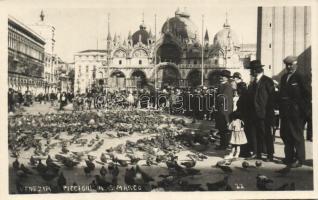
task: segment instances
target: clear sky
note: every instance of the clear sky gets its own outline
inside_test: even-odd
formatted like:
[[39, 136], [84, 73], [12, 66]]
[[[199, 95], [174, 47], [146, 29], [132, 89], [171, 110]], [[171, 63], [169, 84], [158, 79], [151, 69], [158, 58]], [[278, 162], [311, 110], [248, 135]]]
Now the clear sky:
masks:
[[107, 26], [107, 13], [110, 13], [110, 30], [113, 37], [115, 32], [123, 38], [127, 38], [129, 30], [133, 33], [138, 30], [142, 20], [143, 12], [144, 14], [144, 20], [148, 30], [151, 29], [153, 34], [155, 27], [155, 13], [157, 16], [157, 39], [160, 35], [160, 30], [163, 24], [168, 17], [173, 17], [178, 7], [182, 10], [185, 6], [190, 15], [190, 19], [197, 25], [199, 37], [201, 38], [202, 16], [204, 14], [204, 33], [207, 28], [211, 42], [212, 44], [214, 35], [223, 28], [227, 12], [229, 23], [239, 38], [240, 42], [256, 44], [257, 22], [257, 6], [245, 6], [234, 4], [227, 4], [223, 5], [214, 1], [187, 1], [183, 0], [163, 1], [156, 0], [152, 1], [137, 0], [135, 1], [98, 1], [98, 4], [94, 3], [76, 4], [59, 4], [55, 5], [49, 4], [34, 4], [26, 6], [22, 9], [18, 7], [13, 8], [7, 12], [27, 25], [34, 24], [40, 20], [40, 13], [43, 8], [45, 16], [45, 22], [52, 25], [56, 28], [56, 53], [64, 60], [68, 62], [73, 62], [73, 57], [74, 53], [87, 49], [96, 49], [98, 39], [98, 48], [102, 49], [106, 47]]

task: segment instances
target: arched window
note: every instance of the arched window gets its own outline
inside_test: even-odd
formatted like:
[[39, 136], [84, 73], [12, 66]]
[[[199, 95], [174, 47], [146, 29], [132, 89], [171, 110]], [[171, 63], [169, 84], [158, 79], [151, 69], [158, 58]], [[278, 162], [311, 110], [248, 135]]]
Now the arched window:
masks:
[[119, 65], [123, 64], [122, 63], [122, 60], [119, 60]]

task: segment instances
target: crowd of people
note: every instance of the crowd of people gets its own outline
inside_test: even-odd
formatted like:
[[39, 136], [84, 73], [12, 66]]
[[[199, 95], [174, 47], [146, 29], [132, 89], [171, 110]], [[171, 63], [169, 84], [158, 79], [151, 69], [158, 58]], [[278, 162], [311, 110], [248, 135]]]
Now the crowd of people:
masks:
[[[148, 109], [161, 109], [172, 115], [183, 115], [192, 118], [194, 123], [198, 120], [215, 120], [215, 126], [218, 132], [211, 132], [211, 137], [220, 139], [220, 144], [215, 150], [223, 150], [231, 148], [230, 154], [225, 158], [232, 158], [242, 156], [252, 159], [262, 159], [262, 156], [266, 155], [265, 161], [273, 161], [275, 152], [274, 143], [276, 129], [280, 128], [280, 135], [284, 143], [285, 158], [282, 162], [291, 167], [299, 167], [305, 162], [304, 127], [307, 122], [307, 140], [312, 141], [311, 96], [310, 87], [305, 84], [302, 76], [297, 70], [297, 57], [289, 56], [284, 61], [286, 68], [286, 72], [280, 80], [280, 84], [264, 74], [263, 66], [259, 60], [250, 61], [250, 67], [251, 80], [248, 84], [244, 82], [240, 73], [236, 72], [232, 74], [227, 70], [222, 70], [219, 74], [220, 79], [219, 84], [214, 87], [182, 88], [167, 87], [160, 90], [142, 89], [132, 91], [126, 90], [91, 90], [84, 94], [77, 94], [61, 92], [37, 96], [38, 102], [58, 102], [60, 111], [71, 102], [75, 111], [95, 109], [112, 109], [118, 107]], [[24, 95], [9, 89], [9, 111], [14, 111], [16, 104], [30, 105], [32, 101], [29, 93]]]

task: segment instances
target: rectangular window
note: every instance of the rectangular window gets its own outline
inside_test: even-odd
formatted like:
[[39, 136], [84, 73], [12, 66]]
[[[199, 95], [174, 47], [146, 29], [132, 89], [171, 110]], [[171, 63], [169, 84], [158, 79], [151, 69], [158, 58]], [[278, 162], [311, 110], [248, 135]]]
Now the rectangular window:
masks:
[[271, 48], [271, 44], [269, 44], [269, 48]]
[[119, 60], [119, 65], [123, 64], [122, 63], [122, 60]]
[[142, 63], [142, 60], [139, 60], [139, 65], [143, 64]]

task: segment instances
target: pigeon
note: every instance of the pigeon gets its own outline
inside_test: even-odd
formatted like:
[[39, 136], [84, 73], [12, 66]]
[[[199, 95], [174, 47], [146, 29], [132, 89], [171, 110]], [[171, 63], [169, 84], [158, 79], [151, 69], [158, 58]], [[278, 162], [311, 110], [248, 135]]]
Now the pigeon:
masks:
[[165, 161], [166, 161], [166, 159], [165, 155], [157, 155], [155, 161], [158, 163]]
[[131, 154], [127, 154], [127, 157], [131, 158], [130, 159], [130, 163], [131, 165], [135, 165], [142, 159]]
[[129, 166], [128, 165], [127, 161], [118, 159], [119, 158], [115, 158], [115, 162], [119, 163], [121, 165], [119, 166], [125, 167]]
[[113, 172], [111, 172], [113, 177], [117, 177], [119, 173], [119, 170], [117, 165], [115, 165], [112, 171]]
[[88, 145], [88, 147], [90, 147], [94, 145], [95, 141], [94, 137], [93, 139], [91, 139]]
[[255, 162], [255, 166], [257, 167], [261, 167], [262, 166], [262, 162], [258, 160], [256, 161]]
[[233, 172], [232, 171], [231, 167], [224, 165], [217, 164], [215, 167], [219, 168], [224, 172], [228, 174]]
[[85, 161], [87, 166], [92, 172], [95, 168], [95, 165], [92, 161], [86, 160]]
[[81, 158], [85, 155], [85, 152], [76, 152], [72, 151], [71, 153], [73, 154], [80, 159]]
[[185, 166], [187, 168], [191, 168], [195, 166], [196, 165], [196, 161], [191, 157], [190, 156], [191, 160], [186, 162], [181, 162], [181, 165]]
[[136, 175], [136, 173], [133, 167], [130, 168], [132, 169], [128, 169], [128, 167], [126, 170], [124, 179], [126, 184], [129, 185], [135, 185], [135, 181], [134, 179]]
[[99, 186], [103, 188], [104, 189], [106, 189], [112, 184], [103, 179], [98, 175], [95, 175], [95, 178], [97, 186]]
[[79, 164], [79, 162], [76, 162], [72, 160], [69, 158], [65, 158], [62, 162], [65, 166], [69, 168], [73, 168], [75, 166]]
[[65, 145], [63, 145], [62, 148], [61, 152], [64, 154], [67, 154], [69, 151]]
[[47, 166], [53, 169], [59, 170], [60, 168], [60, 166], [55, 163], [54, 162], [51, 158], [49, 154], [48, 157], [46, 161]]
[[40, 159], [37, 166], [36, 165], [36, 170], [41, 174], [42, 172], [42, 174], [46, 172], [48, 170], [47, 166], [44, 165], [41, 161]]
[[102, 175], [104, 178], [107, 173], [107, 171], [105, 167], [103, 165], [100, 170], [101, 177]]
[[33, 167], [34, 166], [37, 164], [37, 160], [32, 156], [30, 158], [30, 163]]
[[266, 184], [273, 183], [273, 180], [269, 179], [267, 176], [258, 174], [256, 178], [257, 181], [256, 184], [258, 190], [265, 191], [272, 190], [266, 186], [269, 186]]
[[84, 167], [83, 169], [86, 176], [90, 175], [91, 171], [89, 167]]
[[[75, 188], [79, 185], [74, 181], [72, 185], [74, 188]], [[69, 192], [72, 193], [78, 193], [79, 191], [75, 189]]]
[[96, 144], [95, 145], [91, 150], [92, 151], [97, 151], [104, 143], [104, 139], [101, 140]]
[[111, 162], [111, 163], [108, 164], [108, 170], [111, 172], [114, 170], [115, 164]]
[[146, 160], [146, 165], [149, 166], [153, 165], [157, 165], [156, 161], [155, 163], [152, 157], [148, 157]]
[[96, 158], [96, 156], [88, 155], [87, 156], [89, 161], [91, 161], [91, 162], [95, 160]]
[[61, 162], [65, 161], [65, 160], [68, 158], [64, 156], [59, 154], [56, 154], [55, 156], [55, 160], [56, 159]]
[[97, 190], [97, 185], [95, 180], [94, 180], [89, 184], [90, 188], [92, 188], [93, 190]]
[[172, 161], [166, 161], [166, 166], [167, 164], [168, 169], [175, 169], [177, 171], [183, 171], [183, 168], [177, 163], [178, 162], [174, 160]]
[[250, 167], [249, 163], [245, 161], [243, 162], [242, 163], [242, 167], [246, 169], [246, 168]]
[[96, 134], [96, 137], [95, 137], [97, 141], [101, 138], [98, 136], [100, 135]]
[[102, 152], [100, 159], [103, 163], [107, 163], [107, 159], [105, 154], [103, 153]]
[[206, 183], [206, 185], [208, 189], [208, 191], [224, 191], [225, 189], [228, 185], [228, 181], [229, 177], [227, 176], [226, 175], [223, 179], [223, 180], [213, 183]]
[[12, 164], [13, 169], [16, 171], [20, 169], [20, 164], [17, 158], [16, 159]]

